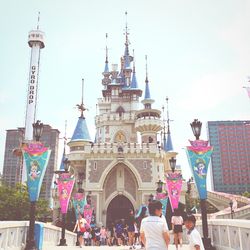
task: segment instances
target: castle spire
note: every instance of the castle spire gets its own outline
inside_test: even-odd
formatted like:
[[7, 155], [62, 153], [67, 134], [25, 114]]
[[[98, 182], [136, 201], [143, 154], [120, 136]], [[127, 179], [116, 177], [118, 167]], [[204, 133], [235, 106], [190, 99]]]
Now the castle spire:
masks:
[[85, 106], [83, 102], [83, 93], [84, 83], [84, 79], [82, 79], [82, 97], [81, 104], [77, 104], [78, 109], [81, 113], [80, 118], [79, 116], [78, 122], [74, 131], [73, 135], [69, 144], [70, 146], [71, 142], [78, 141], [87, 142], [91, 142], [90, 136], [89, 133], [86, 122], [83, 112], [86, 110]]
[[148, 74], [147, 59], [147, 55], [145, 55], [146, 65], [146, 72], [145, 87], [145, 94], [144, 99], [151, 99], [150, 91], [149, 87]]
[[167, 97], [166, 96], [167, 110], [167, 121], [166, 119], [167, 123], [167, 137], [166, 139], [165, 124], [165, 120], [164, 123], [164, 134], [163, 145], [164, 143], [163, 147], [166, 152], [169, 151], [173, 151], [173, 147], [171, 135], [170, 130], [170, 121], [171, 121], [169, 117], [169, 111], [168, 102], [169, 98]]
[[40, 16], [40, 12], [39, 10], [38, 15], [37, 28], [37, 30], [39, 30]]
[[125, 36], [125, 45], [124, 60], [124, 65], [125, 63], [124, 68], [126, 69], [130, 69], [130, 64], [132, 60], [131, 56], [129, 54], [129, 42], [128, 37], [129, 33], [128, 31], [127, 16], [127, 11], [125, 12], [126, 18], [125, 33], [124, 32]]
[[106, 55], [105, 66], [104, 73], [108, 73], [109, 72], [108, 59], [108, 49], [107, 45], [108, 33], [106, 33], [106, 46], [105, 51], [106, 49]]
[[60, 166], [59, 170], [63, 170], [65, 169], [64, 162], [66, 158], [66, 145], [67, 139], [68, 139], [66, 135], [67, 127], [67, 120], [65, 120], [65, 133], [63, 138], [62, 139], [64, 140], [64, 144], [63, 153]]
[[136, 77], [135, 64], [134, 49], [133, 52], [133, 59], [134, 57], [133, 66], [133, 71], [131, 84], [131, 88], [137, 89], [138, 87], [137, 78]]

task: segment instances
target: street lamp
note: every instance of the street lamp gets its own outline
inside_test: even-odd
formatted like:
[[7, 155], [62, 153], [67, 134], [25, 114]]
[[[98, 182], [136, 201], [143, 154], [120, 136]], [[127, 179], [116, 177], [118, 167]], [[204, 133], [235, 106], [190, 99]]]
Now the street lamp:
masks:
[[195, 145], [191, 143], [190, 152], [195, 153], [192, 155], [195, 155], [196, 159], [195, 164], [193, 170], [193, 174], [195, 175], [196, 185], [199, 180], [200, 183], [204, 181], [203, 185], [197, 185], [198, 186], [200, 190], [203, 189], [203, 197], [200, 196], [201, 218], [202, 218], [203, 240], [204, 246], [206, 250], [210, 250], [215, 249], [211, 244], [211, 240], [208, 236], [208, 223], [207, 218], [206, 197], [205, 199], [207, 191], [206, 188], [206, 173], [207, 169], [209, 161], [210, 160], [206, 161], [201, 157], [207, 154], [207, 158], [210, 158], [211, 152], [212, 152], [212, 148], [207, 146], [206, 141], [199, 140], [199, 136], [200, 138], [202, 124], [198, 119], [194, 119], [194, 121], [190, 124], [191, 128], [196, 139]]
[[173, 173], [175, 171], [176, 163], [176, 159], [173, 157], [172, 157], [169, 159], [170, 167]]
[[196, 138], [196, 140], [199, 140], [200, 135], [201, 131], [202, 124], [199, 120], [198, 122], [198, 119], [193, 119], [195, 120], [191, 123], [190, 124], [191, 127], [194, 135]]
[[[58, 246], [67, 246], [66, 241], [65, 235], [66, 221], [66, 213], [62, 213], [62, 225], [61, 238]], [[55, 171], [55, 173], [61, 175], [59, 174], [68, 173], [69, 166], [70, 162], [68, 159], [69, 158], [65, 158], [63, 162], [64, 164], [64, 170], [62, 171]]]
[[40, 120], [37, 120], [36, 123], [34, 123], [32, 124], [33, 128], [33, 133], [36, 140], [37, 141], [39, 141], [43, 131], [43, 122], [42, 124]]
[[233, 202], [234, 201], [230, 200], [229, 204], [231, 211], [231, 219], [233, 219]]
[[[30, 204], [30, 212], [29, 217], [30, 215], [29, 228], [29, 234], [25, 249], [26, 250], [37, 250], [34, 234], [35, 234], [35, 221], [36, 205], [36, 201], [31, 201]], [[32, 124], [33, 128], [33, 133], [35, 138], [38, 143], [39, 141], [43, 131], [43, 123], [41, 123], [38, 119], [37, 122]]]

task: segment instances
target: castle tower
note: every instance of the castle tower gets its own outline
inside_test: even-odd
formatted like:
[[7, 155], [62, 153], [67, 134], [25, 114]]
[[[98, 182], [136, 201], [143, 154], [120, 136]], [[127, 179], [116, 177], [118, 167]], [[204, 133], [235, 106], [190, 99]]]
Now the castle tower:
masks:
[[143, 106], [144, 104], [144, 109], [138, 111], [136, 115], [136, 120], [135, 127], [137, 131], [141, 133], [141, 139], [143, 143], [156, 143], [157, 141], [157, 133], [162, 130], [163, 127], [163, 123], [161, 119], [160, 120], [161, 115], [161, 111], [156, 109], [152, 109], [152, 105], [154, 101], [151, 97], [150, 93], [148, 77], [147, 64], [147, 55], [146, 57], [146, 70], [145, 91], [145, 95], [143, 101], [142, 99]]
[[45, 47], [44, 40], [44, 34], [43, 32], [39, 30], [39, 16], [38, 18], [38, 22], [37, 29], [29, 32], [28, 41], [28, 43], [31, 48], [30, 68], [29, 75], [28, 89], [27, 102], [26, 112], [25, 125], [25, 134], [24, 139], [27, 140], [33, 140], [33, 129], [32, 125], [35, 121], [36, 117], [37, 93], [38, 87], [39, 67], [40, 61], [40, 51]]
[[[142, 95], [142, 91], [138, 86], [136, 75], [134, 54], [132, 57], [129, 52], [130, 45], [128, 37], [128, 27], [126, 21], [125, 36], [125, 51], [122, 56], [120, 62], [120, 68], [118, 71], [118, 64], [113, 64], [110, 70], [108, 63], [108, 51], [106, 45], [106, 55], [104, 71], [103, 74], [101, 96], [98, 100], [95, 120], [96, 134], [94, 143], [90, 143], [90, 137], [86, 136], [87, 130], [86, 122], [81, 134], [83, 136], [80, 140], [73, 135], [69, 143], [70, 151], [68, 158], [71, 162], [70, 166], [76, 177], [76, 183], [82, 183], [81, 189], [84, 189], [85, 195], [91, 190], [91, 206], [95, 209], [96, 221], [98, 226], [104, 225], [108, 226], [114, 221], [127, 218], [129, 209], [138, 210], [143, 204], [147, 204], [150, 196], [156, 192], [158, 180], [163, 180], [165, 171], [170, 169], [168, 161], [175, 154], [171, 152], [166, 152], [160, 149], [157, 140], [157, 134], [163, 127], [163, 122], [161, 119], [161, 111], [151, 107], [154, 101], [150, 95], [148, 76], [146, 69], [146, 76], [145, 95], [142, 101], [144, 108], [140, 109], [140, 100], [139, 99]], [[141, 133], [142, 140], [139, 141], [138, 132]]]

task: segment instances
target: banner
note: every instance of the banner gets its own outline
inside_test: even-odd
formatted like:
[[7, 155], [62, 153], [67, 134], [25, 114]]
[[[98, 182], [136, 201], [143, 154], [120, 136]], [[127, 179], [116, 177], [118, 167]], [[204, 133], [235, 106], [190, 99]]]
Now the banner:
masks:
[[35, 143], [23, 144], [22, 149], [23, 157], [27, 175], [27, 183], [29, 194], [30, 201], [37, 201], [39, 197], [41, 187], [49, 159], [51, 151], [48, 147], [46, 147], [40, 142], [33, 142]]
[[168, 192], [168, 195], [172, 210], [173, 212], [175, 208], [178, 208], [178, 205], [180, 197], [182, 185], [182, 177], [181, 173], [176, 172], [173, 172], [166, 174], [166, 188]]
[[211, 156], [213, 149], [211, 146], [208, 146], [208, 141], [198, 140], [194, 141], [190, 141], [191, 145], [192, 146], [187, 146], [187, 154], [189, 161], [190, 166], [192, 171], [199, 195], [200, 199], [206, 199], [207, 197], [206, 179], [207, 175], [208, 167]]
[[84, 213], [83, 211], [84, 217], [89, 225], [91, 224], [91, 222], [93, 210], [91, 206], [92, 205], [86, 204], [84, 207]]
[[86, 203], [86, 201], [84, 193], [76, 193], [73, 198], [72, 201], [75, 212], [76, 220], [78, 219], [79, 214], [83, 214], [84, 207]]
[[68, 206], [70, 198], [73, 188], [75, 180], [74, 177], [72, 177], [70, 173], [60, 173], [58, 179], [57, 178], [58, 190], [59, 200], [61, 208], [61, 212], [62, 214], [66, 214], [68, 209]]

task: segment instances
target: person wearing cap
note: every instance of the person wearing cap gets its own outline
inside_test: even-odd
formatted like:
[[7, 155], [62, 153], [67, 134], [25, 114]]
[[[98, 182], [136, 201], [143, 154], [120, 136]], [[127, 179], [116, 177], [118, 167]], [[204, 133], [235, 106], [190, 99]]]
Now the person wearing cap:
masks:
[[140, 231], [142, 241], [145, 246], [146, 250], [164, 250], [168, 249], [168, 247], [170, 239], [167, 224], [165, 219], [161, 218], [162, 214], [162, 205], [160, 201], [154, 200], [153, 201], [149, 203], [148, 207], [149, 213], [150, 216], [146, 217], [147, 218], [142, 219]]
[[195, 227], [196, 221], [196, 219], [194, 215], [189, 215], [185, 218], [184, 223], [188, 231], [187, 234], [188, 237], [190, 250], [205, 250], [200, 233], [199, 232]]

